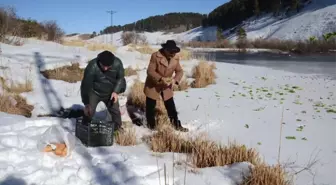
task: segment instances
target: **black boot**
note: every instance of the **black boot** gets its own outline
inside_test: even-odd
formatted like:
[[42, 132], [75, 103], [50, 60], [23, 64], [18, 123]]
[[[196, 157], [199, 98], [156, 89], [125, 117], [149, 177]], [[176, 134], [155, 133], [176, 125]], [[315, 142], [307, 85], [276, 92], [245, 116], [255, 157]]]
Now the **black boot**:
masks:
[[170, 120], [176, 130], [184, 132], [188, 132], [189, 130], [181, 125], [181, 121], [177, 119], [171, 118]]

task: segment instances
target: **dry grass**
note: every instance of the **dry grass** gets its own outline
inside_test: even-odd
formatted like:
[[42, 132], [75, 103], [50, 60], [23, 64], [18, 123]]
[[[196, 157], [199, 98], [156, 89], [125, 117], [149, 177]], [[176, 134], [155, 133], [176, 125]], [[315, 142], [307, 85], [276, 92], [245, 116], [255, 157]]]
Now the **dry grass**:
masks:
[[289, 181], [285, 180], [287, 175], [280, 166], [268, 166], [262, 162], [258, 152], [252, 148], [247, 148], [246, 146], [231, 142], [227, 145], [221, 145], [209, 140], [205, 135], [197, 135], [193, 137], [187, 137], [177, 133], [174, 130], [168, 122], [167, 118], [161, 118], [158, 131], [151, 136], [144, 138], [144, 139], [148, 144], [152, 151], [162, 153], [167, 152], [186, 153], [188, 159], [195, 168], [202, 168], [228, 165], [239, 162], [249, 162], [254, 165], [249, 176], [245, 176], [242, 185], [290, 185]]
[[[127, 103], [131, 105], [135, 106], [143, 110], [145, 110], [146, 104], [146, 97], [143, 91], [144, 89], [144, 83], [142, 82], [138, 79], [137, 78], [134, 82], [134, 83], [130, 89], [130, 91], [128, 95]], [[166, 112], [163, 101], [161, 100], [162, 101], [157, 101], [156, 108], [157, 115], [158, 114], [162, 114], [166, 113]]]
[[180, 85], [175, 85], [174, 83], [173, 90], [176, 91], [184, 91], [188, 89], [190, 87], [187, 80], [186, 79], [182, 79], [179, 84]]
[[214, 71], [216, 68], [215, 64], [210, 64], [209, 62], [201, 61], [200, 61], [197, 66], [194, 67], [192, 76], [195, 80], [194, 81], [191, 85], [192, 88], [203, 88], [211, 84], [215, 84], [216, 75]]
[[147, 44], [143, 44], [139, 45], [131, 44], [130, 46], [130, 50], [133, 51], [135, 50], [136, 51], [140, 52], [142, 54], [151, 54], [155, 52], [156, 52], [156, 50], [152, 48]]
[[[188, 157], [196, 167], [202, 168], [206, 167], [221, 166], [232, 164], [238, 162], [242, 162], [247, 161], [253, 164], [259, 164], [261, 160], [258, 155], [258, 152], [253, 149], [249, 149], [242, 145], [237, 144], [232, 142], [227, 146], [219, 145], [214, 142], [209, 140], [204, 137], [183, 137], [182, 135], [175, 133], [173, 128], [169, 124], [165, 123], [159, 123], [158, 131], [149, 138], [147, 140], [151, 149], [155, 152], [167, 152], [186, 153]], [[169, 120], [162, 120], [166, 122]]]
[[192, 59], [192, 55], [191, 51], [185, 49], [181, 49], [180, 53], [179, 51], [180, 59], [181, 60], [188, 60]]
[[61, 44], [67, 46], [82, 47], [84, 47], [86, 43], [85, 41], [81, 40], [63, 40]]
[[31, 112], [33, 111], [34, 107], [31, 105], [27, 104], [26, 99], [22, 97], [17, 94], [10, 95], [10, 94], [5, 93], [2, 95], [0, 95], [0, 112], [5, 112], [10, 114], [14, 114], [26, 116], [27, 117], [31, 117]]
[[116, 47], [110, 44], [95, 43], [91, 43], [87, 45], [86, 44], [86, 48], [91, 51], [106, 50], [111, 52], [114, 53], [117, 49]]
[[252, 168], [250, 168], [251, 173], [248, 177], [244, 177], [244, 181], [241, 185], [289, 185], [292, 183], [284, 177], [288, 176], [287, 175], [283, 168], [281, 166], [277, 165], [273, 166], [269, 166], [264, 164], [259, 164], [261, 165], [256, 165]]
[[24, 83], [16, 83], [12, 81], [11, 80], [10, 85], [7, 85], [6, 81], [4, 78], [0, 77], [0, 88], [2, 87], [4, 91], [0, 96], [0, 112], [6, 112], [6, 113], [22, 115], [27, 117], [31, 117], [31, 113], [34, 107], [31, 105], [27, 104], [26, 99], [20, 96], [20, 93], [27, 92], [29, 92], [33, 90], [32, 83], [32, 81], [27, 78], [26, 82]]
[[110, 51], [114, 53], [117, 49], [116, 47], [110, 44], [98, 43], [89, 43], [85, 41], [81, 40], [64, 40], [63, 42], [62, 40], [62, 45], [68, 46], [79, 47], [84, 47], [91, 51], [95, 51], [106, 50]]
[[10, 85], [7, 85], [4, 78], [0, 77], [0, 81], [2, 86], [4, 89], [5, 90], [10, 93], [19, 94], [25, 92], [31, 92], [33, 89], [32, 80], [31, 80], [27, 78], [25, 82], [26, 83], [16, 83], [12, 81], [11, 80]]
[[130, 76], [137, 75], [137, 70], [132, 68], [133, 67], [128, 66], [130, 67], [125, 68], [125, 76]]
[[79, 63], [73, 63], [73, 64], [69, 66], [65, 66], [57, 68], [50, 70], [41, 71], [42, 74], [48, 79], [62, 80], [71, 83], [75, 83], [82, 80], [84, 72], [84, 69], [82, 69], [79, 67]]
[[122, 146], [133, 146], [137, 144], [136, 132], [134, 127], [126, 127], [128, 128], [124, 128], [122, 132], [117, 132], [115, 136], [115, 139], [116, 143]]
[[227, 40], [221, 40], [219, 41], [211, 41], [207, 42], [193, 41], [186, 43], [185, 43], [182, 45], [186, 47], [201, 48], [230, 48], [234, 46]]
[[143, 91], [144, 87], [144, 82], [143, 84], [140, 80], [136, 79], [134, 82], [134, 83], [130, 89], [128, 96], [127, 103], [131, 105], [135, 106], [143, 110], [145, 110], [146, 102], [146, 97]]
[[[303, 41], [284, 40], [276, 39], [256, 39], [254, 40], [248, 40], [243, 44], [247, 47], [250, 48], [273, 49], [279, 50], [287, 52], [304, 53], [318, 53], [322, 52], [323, 53], [328, 52], [336, 49], [336, 41], [332, 40], [326, 41], [327, 40]], [[225, 39], [221, 41], [205, 42], [193, 41], [183, 44], [184, 47], [205, 48], [235, 48], [235, 46]]]

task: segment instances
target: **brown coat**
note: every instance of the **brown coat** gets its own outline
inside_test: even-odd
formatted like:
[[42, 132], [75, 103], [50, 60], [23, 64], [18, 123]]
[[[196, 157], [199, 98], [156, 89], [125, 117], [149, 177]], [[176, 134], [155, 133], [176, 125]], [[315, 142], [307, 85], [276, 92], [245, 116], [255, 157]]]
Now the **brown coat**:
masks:
[[160, 93], [163, 92], [163, 99], [164, 101], [169, 99], [174, 96], [173, 95], [173, 91], [172, 86], [168, 87], [166, 87], [162, 85], [160, 85], [159, 81], [161, 77], [172, 77], [174, 72], [175, 72], [175, 74], [174, 78], [177, 83], [179, 83], [183, 75], [183, 70], [180, 64], [180, 60], [178, 54], [176, 54], [171, 60], [170, 58], [170, 63], [160, 52], [159, 50], [151, 55], [151, 57], [147, 70], [147, 77], [146, 79], [144, 88], [144, 92], [146, 96], [152, 99], [159, 100], [160, 96]]

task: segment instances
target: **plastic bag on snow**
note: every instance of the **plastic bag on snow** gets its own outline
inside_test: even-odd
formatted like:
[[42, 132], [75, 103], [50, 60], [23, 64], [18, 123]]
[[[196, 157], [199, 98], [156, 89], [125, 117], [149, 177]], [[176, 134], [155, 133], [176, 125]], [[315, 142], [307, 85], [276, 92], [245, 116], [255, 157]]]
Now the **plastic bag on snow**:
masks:
[[71, 152], [74, 150], [76, 142], [76, 137], [75, 137], [70, 133], [64, 130], [61, 126], [55, 125], [47, 129], [42, 135], [40, 139], [37, 144], [37, 147], [40, 152], [43, 152], [47, 155], [52, 156], [50, 157], [61, 158], [52, 152], [44, 152], [44, 151], [45, 147], [49, 144], [58, 143], [65, 143], [65, 144], [67, 148], [67, 152], [65, 156], [63, 157], [62, 158], [70, 156]]

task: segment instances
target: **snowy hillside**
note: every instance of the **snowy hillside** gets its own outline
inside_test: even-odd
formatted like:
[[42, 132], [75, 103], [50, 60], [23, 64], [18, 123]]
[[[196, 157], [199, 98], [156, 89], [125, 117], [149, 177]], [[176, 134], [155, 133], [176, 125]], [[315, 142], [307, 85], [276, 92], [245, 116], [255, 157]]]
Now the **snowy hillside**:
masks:
[[[279, 39], [302, 40], [309, 39], [309, 37], [314, 36], [320, 39], [324, 33], [336, 32], [336, 2], [332, 0], [315, 0], [310, 4], [308, 5], [298, 13], [288, 17], [284, 15], [278, 17], [274, 17], [270, 14], [264, 15], [258, 18], [252, 18], [244, 22], [243, 26], [247, 33], [247, 37], [250, 39], [254, 39], [258, 38], [267, 39], [275, 38]], [[236, 40], [235, 35], [227, 34], [228, 38], [232, 40]]]
[[[336, 2], [333, 0], [313, 0], [311, 4], [309, 4], [297, 14], [287, 17], [284, 15], [277, 17], [275, 17], [270, 14], [263, 15], [258, 18], [253, 17], [243, 22], [243, 26], [247, 33], [247, 38], [252, 39], [261, 38], [266, 39], [270, 39], [274, 38], [283, 39], [301, 40], [307, 39], [312, 36], [321, 37], [323, 34], [336, 31]], [[147, 32], [141, 34], [146, 37], [149, 44], [159, 44], [164, 42], [168, 39], [173, 39], [179, 42], [188, 42], [193, 40], [208, 41], [212, 41], [216, 40], [216, 27], [211, 27], [205, 28], [199, 27], [182, 33], [176, 34], [170, 33], [166, 34], [163, 32], [153, 32], [155, 33]], [[97, 42], [111, 43], [111, 34], [104, 35], [101, 35], [89, 40]], [[121, 45], [121, 32], [113, 34], [113, 43], [116, 45]], [[223, 32], [225, 36], [232, 41], [236, 40], [235, 34], [229, 34], [230, 29]]]

